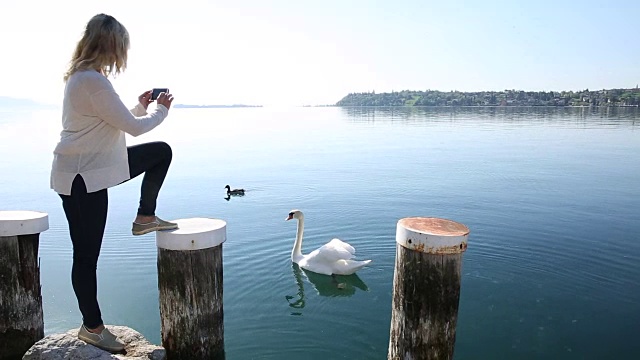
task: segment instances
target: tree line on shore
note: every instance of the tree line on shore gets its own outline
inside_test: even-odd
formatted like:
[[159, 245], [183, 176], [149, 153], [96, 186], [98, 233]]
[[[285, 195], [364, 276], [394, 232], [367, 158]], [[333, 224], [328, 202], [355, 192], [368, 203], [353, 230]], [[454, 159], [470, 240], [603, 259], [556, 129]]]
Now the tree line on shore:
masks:
[[607, 89], [590, 91], [589, 89], [578, 91], [530, 91], [514, 90], [467, 92], [454, 91], [446, 92], [434, 90], [418, 91], [406, 90], [388, 93], [365, 92], [361, 93], [350, 93], [335, 104], [338, 106], [636, 106], [640, 106], [640, 90], [636, 85], [636, 88], [626, 89]]

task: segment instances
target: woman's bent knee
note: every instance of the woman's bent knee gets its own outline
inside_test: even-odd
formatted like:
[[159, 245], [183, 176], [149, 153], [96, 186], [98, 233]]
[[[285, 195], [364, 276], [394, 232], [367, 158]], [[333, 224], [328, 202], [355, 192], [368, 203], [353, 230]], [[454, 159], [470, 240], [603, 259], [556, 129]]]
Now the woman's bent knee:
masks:
[[158, 150], [157, 150], [162, 157], [167, 159], [171, 162], [172, 156], [172, 150], [170, 146], [170, 145], [165, 142], [159, 141], [161, 142], [157, 142], [157, 146]]

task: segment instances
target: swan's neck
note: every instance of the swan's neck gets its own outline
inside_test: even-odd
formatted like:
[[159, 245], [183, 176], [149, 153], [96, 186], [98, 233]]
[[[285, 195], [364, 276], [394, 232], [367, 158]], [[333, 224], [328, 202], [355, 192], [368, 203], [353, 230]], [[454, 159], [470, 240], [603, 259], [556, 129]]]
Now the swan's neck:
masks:
[[296, 239], [291, 253], [291, 258], [293, 262], [297, 263], [303, 256], [301, 250], [302, 241], [304, 228], [304, 217], [298, 218], [297, 231]]

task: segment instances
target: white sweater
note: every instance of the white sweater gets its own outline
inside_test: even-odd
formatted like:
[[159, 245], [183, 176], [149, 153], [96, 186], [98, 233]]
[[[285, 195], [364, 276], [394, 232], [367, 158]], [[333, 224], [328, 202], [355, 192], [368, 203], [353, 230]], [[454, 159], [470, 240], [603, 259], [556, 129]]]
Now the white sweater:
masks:
[[83, 177], [88, 192], [95, 192], [122, 183], [130, 178], [125, 137], [125, 133], [136, 136], [146, 133], [161, 123], [168, 114], [168, 109], [162, 105], [158, 105], [152, 114], [148, 114], [141, 104], [129, 111], [116, 93], [110, 81], [100, 73], [93, 71], [79, 71], [71, 75], [66, 82], [62, 112], [62, 127], [61, 138], [55, 149], [50, 182], [51, 188], [60, 194], [70, 195], [72, 183], [78, 173]]

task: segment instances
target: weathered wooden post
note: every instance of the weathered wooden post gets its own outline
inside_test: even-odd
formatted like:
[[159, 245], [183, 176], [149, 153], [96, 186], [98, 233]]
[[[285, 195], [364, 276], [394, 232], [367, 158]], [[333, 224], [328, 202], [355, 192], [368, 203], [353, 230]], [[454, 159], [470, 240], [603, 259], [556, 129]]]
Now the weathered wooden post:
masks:
[[35, 343], [44, 337], [44, 328], [38, 252], [39, 246], [39, 234], [49, 228], [48, 215], [44, 213], [31, 211], [0, 211], [0, 360], [21, 359], [25, 352]]
[[156, 232], [156, 239], [158, 250], [158, 279], [162, 345], [165, 349], [168, 360], [224, 359], [223, 286], [223, 267], [222, 244], [226, 239], [226, 221], [207, 218], [176, 219], [179, 228], [175, 230]]
[[450, 220], [434, 218], [411, 217], [398, 220], [396, 236], [396, 256], [393, 287], [392, 313], [388, 359], [453, 359], [460, 290], [462, 252], [466, 251], [469, 229], [464, 225]]

